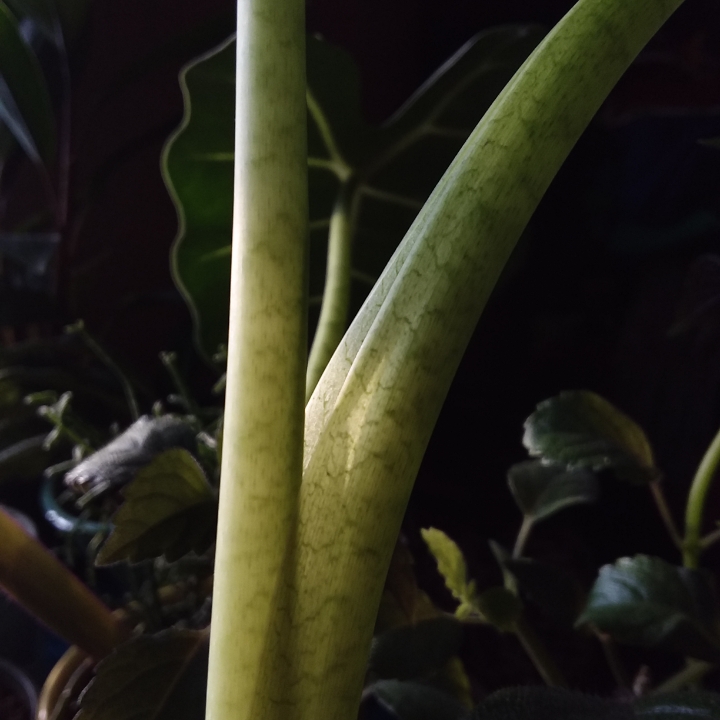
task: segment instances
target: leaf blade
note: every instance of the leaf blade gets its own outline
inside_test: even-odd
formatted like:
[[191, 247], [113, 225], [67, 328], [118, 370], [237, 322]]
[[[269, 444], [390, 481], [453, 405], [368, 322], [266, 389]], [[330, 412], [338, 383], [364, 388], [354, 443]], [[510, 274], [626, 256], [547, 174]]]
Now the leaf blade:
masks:
[[138, 472], [137, 477], [125, 488], [125, 501], [114, 518], [114, 530], [98, 554], [95, 564], [104, 565], [126, 560], [131, 562], [164, 555], [171, 561], [191, 550], [203, 552], [213, 542], [217, 510], [216, 498], [200, 466], [186, 449], [170, 449], [159, 455], [147, 466]]
[[566, 391], [554, 397], [539, 403], [534, 413], [526, 420], [523, 443], [531, 455], [553, 462], [596, 470], [611, 468], [622, 478], [634, 482], [648, 482], [658, 478], [659, 473], [655, 465], [651, 446], [642, 429], [630, 418], [597, 394], [587, 391]]
[[665, 646], [693, 657], [712, 661], [720, 659], [720, 637], [717, 632], [718, 610], [714, 588], [703, 572], [673, 566], [658, 558], [639, 555], [632, 558], [622, 558], [612, 565], [604, 566], [591, 590], [586, 607], [576, 624], [591, 623], [621, 642], [643, 646]]

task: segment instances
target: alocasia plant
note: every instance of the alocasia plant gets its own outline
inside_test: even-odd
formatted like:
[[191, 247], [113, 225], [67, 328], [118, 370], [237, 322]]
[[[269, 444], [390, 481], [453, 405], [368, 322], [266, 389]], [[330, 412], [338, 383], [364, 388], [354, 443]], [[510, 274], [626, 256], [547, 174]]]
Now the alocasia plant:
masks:
[[259, 0], [239, 4], [235, 168], [235, 213], [225, 429], [216, 570], [208, 700], [208, 717], [348, 718], [355, 714], [382, 584], [413, 480], [436, 418], [473, 326], [514, 244], [555, 173], [609, 91], [641, 48], [680, 4], [681, 0], [581, 0], [547, 37], [495, 101], [433, 191], [329, 363], [306, 409], [304, 455], [302, 446], [303, 346], [303, 239], [306, 233], [304, 94], [302, 6], [298, 1]]

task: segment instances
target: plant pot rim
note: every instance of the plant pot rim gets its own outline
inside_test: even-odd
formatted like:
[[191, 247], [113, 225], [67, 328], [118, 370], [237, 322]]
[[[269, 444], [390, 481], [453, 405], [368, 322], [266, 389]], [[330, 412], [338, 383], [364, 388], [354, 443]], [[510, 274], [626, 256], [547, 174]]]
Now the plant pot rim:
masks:
[[[85, 674], [91, 670], [95, 663], [85, 652], [74, 646], [68, 649], [61, 657], [50, 672], [44, 683], [37, 702], [36, 720], [50, 720], [53, 716], [58, 703], [64, 699], [72, 696], [75, 687]], [[62, 720], [61, 714], [56, 720]]]

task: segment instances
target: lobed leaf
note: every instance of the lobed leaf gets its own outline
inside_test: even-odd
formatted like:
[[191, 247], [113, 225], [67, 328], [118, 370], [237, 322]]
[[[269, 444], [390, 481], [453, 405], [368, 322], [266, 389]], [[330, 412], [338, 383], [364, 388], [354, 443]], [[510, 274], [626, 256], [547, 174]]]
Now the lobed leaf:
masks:
[[546, 464], [540, 461], [528, 461], [513, 465], [508, 472], [508, 485], [522, 513], [533, 521], [537, 522], [548, 518], [565, 508], [575, 505], [596, 502], [599, 492], [598, 483], [591, 471], [583, 468], [567, 469], [564, 465]]
[[631, 419], [597, 394], [587, 391], [566, 391], [539, 404], [535, 412], [526, 420], [523, 442], [530, 454], [552, 462], [598, 470], [611, 467], [621, 478], [634, 482], [648, 482], [658, 478], [659, 472], [655, 465], [651, 446], [642, 429]]
[[421, 529], [421, 534], [431, 553], [437, 562], [438, 570], [443, 577], [447, 587], [456, 599], [462, 603], [471, 601], [475, 594], [474, 587], [468, 582], [466, 564], [462, 552], [453, 540], [440, 530], [433, 528]]
[[632, 558], [621, 558], [613, 565], [607, 565], [602, 568], [591, 590], [585, 610], [578, 620], [578, 624], [591, 623], [620, 642], [649, 647], [661, 646], [683, 653], [691, 657], [712, 661], [720, 660], [720, 636], [718, 632], [718, 611], [716, 594], [711, 578], [703, 572], [672, 565], [658, 558], [639, 555]]
[[[311, 242], [310, 295], [323, 295], [329, 220], [342, 193], [349, 194], [348, 205], [354, 205], [352, 310], [357, 309], [451, 160], [492, 101], [544, 35], [536, 27], [505, 27], [484, 32], [471, 40], [439, 69], [383, 128], [369, 126], [361, 117], [359, 81], [356, 67], [347, 53], [313, 37], [307, 39], [307, 80], [313, 104], [308, 114], [309, 190]], [[182, 125], [168, 141], [163, 156], [163, 175], [178, 212], [180, 225], [172, 253], [173, 275], [193, 314], [196, 339], [208, 359], [227, 339], [232, 205], [235, 45], [232, 39], [188, 65], [179, 76], [186, 106]]]
[[140, 636], [127, 641], [98, 665], [96, 677], [80, 699], [81, 709], [75, 720], [203, 720], [205, 715], [208, 651], [208, 632], [170, 629], [151, 636]]
[[192, 550], [202, 553], [214, 542], [217, 516], [217, 501], [214, 493], [198, 463], [187, 450], [175, 448], [158, 455], [149, 465], [142, 469], [124, 491], [125, 501], [113, 519], [114, 529], [97, 556], [96, 565], [105, 565], [124, 560], [132, 562], [164, 555], [170, 562]]

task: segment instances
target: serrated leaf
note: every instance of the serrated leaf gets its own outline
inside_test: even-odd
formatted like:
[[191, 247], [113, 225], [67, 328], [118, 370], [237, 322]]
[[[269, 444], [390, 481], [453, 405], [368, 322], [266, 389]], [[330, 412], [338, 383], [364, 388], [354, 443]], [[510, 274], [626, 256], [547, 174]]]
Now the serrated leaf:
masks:
[[438, 570], [443, 577], [447, 587], [456, 599], [462, 603], [473, 601], [475, 593], [473, 585], [468, 582], [467, 575], [467, 569], [463, 554], [455, 542], [440, 530], [433, 528], [421, 529], [421, 534], [431, 553], [437, 562]]
[[526, 420], [523, 442], [530, 454], [548, 461], [562, 464], [572, 467], [582, 467], [597, 470], [610, 468], [614, 470], [620, 478], [635, 482], [647, 482], [657, 479], [659, 473], [654, 463], [653, 453], [649, 442], [642, 429], [631, 419], [597, 394], [587, 391], [568, 391], [540, 403], [534, 413]]
[[692, 718], [698, 720], [720, 720], [720, 694], [704, 691], [685, 691], [653, 695], [639, 699], [634, 704], [635, 714], [638, 719], [657, 720], [688, 720]]
[[28, 156], [35, 162], [52, 163], [55, 153], [55, 120], [49, 93], [39, 62], [22, 37], [15, 17], [4, 2], [0, 1], [0, 119], [7, 127]]
[[376, 678], [402, 680], [423, 679], [430, 674], [440, 672], [447, 663], [459, 650], [462, 639], [462, 625], [456, 618], [446, 616], [424, 621], [414, 625], [392, 629], [381, 634], [373, 639], [368, 669]]
[[602, 567], [589, 596], [586, 607], [577, 624], [591, 623], [620, 642], [635, 645], [654, 647], [659, 646], [674, 650], [695, 658], [713, 661], [720, 660], [720, 637], [718, 633], [718, 612], [716, 596], [711, 578], [704, 572], [671, 565], [658, 558], [640, 555], [631, 558], [622, 558], [612, 565]]
[[573, 577], [561, 568], [527, 558], [512, 559], [508, 557], [503, 564], [503, 568], [513, 576], [522, 596], [537, 606], [550, 618], [563, 625], [572, 625], [580, 613], [582, 600], [581, 593]]
[[508, 473], [508, 485], [522, 513], [534, 522], [545, 519], [568, 507], [575, 505], [596, 502], [599, 492], [597, 480], [591, 471], [583, 468], [567, 469], [564, 465], [548, 464], [538, 461], [526, 461], [512, 466]]
[[451, 695], [433, 687], [415, 682], [404, 682], [397, 680], [381, 680], [374, 683], [363, 692], [363, 706], [374, 697], [388, 708], [398, 720], [458, 720], [466, 715], [466, 710], [460, 701]]
[[575, 692], [555, 688], [533, 687], [506, 688], [494, 693], [484, 700], [473, 712], [470, 720], [633, 720], [634, 714], [631, 706], [600, 698]]
[[125, 643], [98, 665], [96, 677], [81, 698], [81, 710], [75, 720], [204, 720], [208, 654], [208, 632], [170, 629], [151, 636], [139, 636]]
[[173, 449], [160, 454], [146, 467], [142, 469], [124, 491], [125, 501], [113, 519], [114, 529], [97, 556], [96, 565], [103, 565], [125, 560], [133, 562], [163, 555], [169, 560], [174, 560], [192, 550], [199, 553], [205, 551], [214, 540], [217, 511], [217, 500], [201, 468], [189, 452], [183, 449]]

